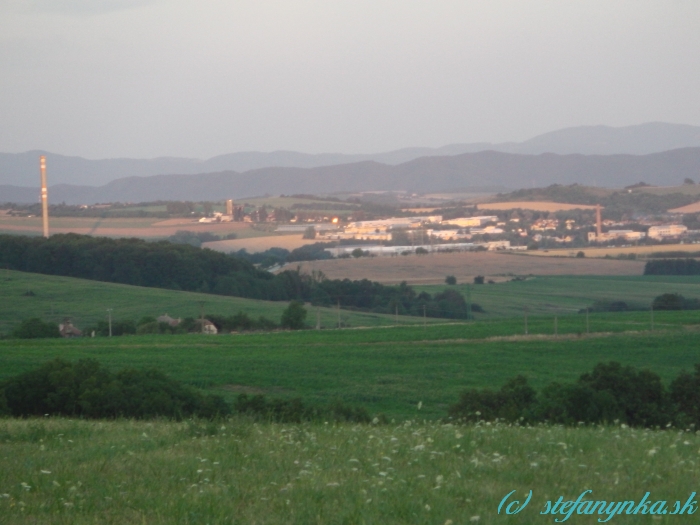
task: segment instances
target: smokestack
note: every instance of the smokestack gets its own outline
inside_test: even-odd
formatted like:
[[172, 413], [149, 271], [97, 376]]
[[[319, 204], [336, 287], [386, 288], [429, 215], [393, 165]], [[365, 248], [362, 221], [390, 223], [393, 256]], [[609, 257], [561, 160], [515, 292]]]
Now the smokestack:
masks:
[[602, 231], [601, 210], [601, 206], [597, 204], [596, 209], [596, 230], [597, 238], [600, 239], [602, 235]]
[[230, 216], [233, 216], [233, 200], [230, 199], [226, 201], [226, 214]]
[[46, 171], [46, 158], [42, 155], [40, 158], [41, 187], [42, 217], [43, 215], [43, 234], [45, 238], [49, 238], [49, 229], [48, 206], [47, 184]]

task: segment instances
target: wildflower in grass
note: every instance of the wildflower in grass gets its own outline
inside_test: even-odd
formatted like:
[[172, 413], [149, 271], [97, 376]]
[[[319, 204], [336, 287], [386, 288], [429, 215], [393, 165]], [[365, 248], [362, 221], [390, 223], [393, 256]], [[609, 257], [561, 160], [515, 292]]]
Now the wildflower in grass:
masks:
[[31, 490], [31, 486], [29, 485], [25, 482], [21, 482], [21, 484], [20, 484], [24, 490], [28, 491]]
[[41, 470], [39, 471], [43, 474], [51, 474], [51, 471], [47, 470]]
[[422, 401], [419, 401], [417, 407], [418, 410], [421, 410], [422, 406]]
[[470, 517], [469, 521], [475, 523], [476, 523], [480, 520], [480, 516], [479, 515], [475, 515], [475, 516]]
[[424, 507], [426, 511], [430, 511], [431, 509], [430, 505], [428, 504], [427, 503]]

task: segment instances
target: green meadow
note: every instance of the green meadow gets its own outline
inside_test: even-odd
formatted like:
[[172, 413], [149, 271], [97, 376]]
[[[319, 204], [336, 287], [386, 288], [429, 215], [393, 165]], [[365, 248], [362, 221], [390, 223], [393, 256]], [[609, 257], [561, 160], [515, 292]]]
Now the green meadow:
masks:
[[417, 417], [431, 419], [443, 417], [465, 387], [498, 387], [514, 375], [524, 374], [537, 389], [553, 381], [572, 381], [601, 361], [615, 361], [658, 372], [667, 383], [682, 370], [691, 370], [695, 363], [700, 363], [699, 328], [688, 315], [694, 312], [666, 312], [657, 315], [655, 332], [649, 332], [640, 313], [590, 316], [590, 335], [581, 332], [584, 315], [559, 319], [557, 337], [552, 334], [552, 318], [534, 318], [529, 321], [529, 336], [522, 335], [523, 327], [520, 320], [427, 326], [262, 333], [235, 335], [207, 336], [202, 334], [137, 336], [64, 340], [0, 340], [0, 379], [20, 373], [56, 357], [67, 359], [93, 358], [115, 370], [126, 367], [157, 368], [184, 382], [231, 397], [241, 393], [258, 393], [285, 398], [298, 397], [314, 405], [340, 400], [398, 420]]
[[[111, 307], [113, 319], [130, 319], [137, 320], [145, 316], [157, 316], [167, 313], [174, 318], [199, 317], [201, 307], [205, 314], [233, 315], [242, 311], [254, 318], [262, 315], [277, 322], [288, 303], [257, 300], [207, 294], [141, 287], [0, 269], [0, 330], [0, 334], [11, 332], [12, 328], [24, 319], [35, 317], [58, 323], [68, 316], [78, 328], [93, 326], [99, 321], [107, 319], [107, 309]], [[374, 326], [419, 323], [423, 323], [422, 319], [401, 316], [398, 321], [392, 316], [326, 308], [318, 308], [322, 327], [337, 326], [339, 314], [343, 326]], [[316, 308], [310, 310], [306, 321], [315, 327], [316, 321]], [[428, 318], [427, 322], [437, 322]]]
[[[464, 388], [499, 388], [507, 379], [522, 373], [537, 390], [553, 381], [573, 381], [600, 361], [614, 361], [656, 371], [667, 385], [680, 372], [700, 363], [700, 311], [653, 312], [643, 311], [583, 315], [573, 312], [598, 300], [622, 300], [639, 305], [662, 293], [676, 291], [693, 298], [700, 282], [681, 278], [546, 278], [471, 287], [472, 298], [488, 311], [473, 321], [455, 323], [404, 317], [382, 316], [341, 311], [351, 328], [335, 329], [337, 311], [321, 309], [323, 329], [209, 336], [200, 334], [40, 340], [0, 339], [0, 381], [54, 359], [94, 358], [111, 369], [156, 368], [198, 389], [220, 394], [230, 400], [242, 393], [300, 399], [314, 406], [338, 401], [363, 408], [384, 423], [366, 425], [313, 423], [297, 424], [259, 424], [240, 416], [218, 421], [90, 421], [62, 418], [0, 419], [0, 524], [212, 524], [369, 524], [551, 524], [565, 515], [540, 515], [547, 501], [574, 500], [588, 488], [587, 500], [640, 501], [648, 491], [652, 501], [665, 500], [667, 513], [686, 502], [700, 479], [700, 436], [692, 429], [642, 430], [613, 425], [570, 428], [542, 425], [523, 427], [494, 423], [454, 425], [443, 420]], [[135, 318], [167, 312], [174, 316], [198, 315], [202, 300], [205, 312], [232, 314], [240, 311], [278, 319], [286, 304], [0, 271], [2, 331], [31, 315], [59, 321], [65, 315], [85, 325], [104, 318], [106, 308], [113, 307], [115, 318]], [[606, 514], [572, 515], [568, 523], [664, 524], [691, 521], [691, 516]], [[524, 500], [532, 489], [531, 502], [517, 515], [498, 514], [500, 500], [515, 489], [512, 499]], [[522, 307], [528, 306], [527, 325]]]
[[[464, 295], [471, 294], [471, 300], [479, 305], [485, 310], [485, 314], [476, 314], [480, 318], [523, 316], [524, 308], [534, 314], [563, 315], [573, 313], [590, 306], [596, 301], [623, 301], [633, 308], [648, 308], [655, 297], [665, 293], [679, 293], [688, 298], [700, 298], [700, 276], [538, 276], [519, 281], [511, 281], [480, 285], [458, 283], [455, 288]], [[444, 284], [430, 286], [415, 286], [417, 290], [433, 293], [444, 289]]]
[[[133, 525], [153, 524], [222, 525], [234, 524], [363, 525], [386, 524], [442, 525], [473, 524], [550, 524], [564, 520], [566, 514], [542, 515], [548, 501], [574, 501], [587, 489], [586, 501], [605, 501], [602, 507], [585, 506], [590, 515], [573, 514], [568, 523], [668, 524], [693, 522], [697, 516], [671, 514], [679, 501], [677, 513], [698, 489], [700, 436], [683, 429], [652, 431], [615, 426], [570, 428], [542, 426], [516, 427], [489, 423], [466, 426], [406, 421], [383, 425], [255, 424], [240, 418], [214, 423], [198, 422], [76, 421], [50, 418], [29, 420], [0, 420], [0, 522], [6, 525], [43, 524], [78, 525], [96, 524]], [[666, 501], [651, 508], [668, 515], [628, 514], [615, 503], [631, 501], [638, 505], [648, 491], [650, 503]], [[507, 504], [517, 499], [522, 505], [532, 490], [531, 499], [518, 515], [505, 515]], [[510, 498], [498, 514], [501, 500], [514, 491]]]

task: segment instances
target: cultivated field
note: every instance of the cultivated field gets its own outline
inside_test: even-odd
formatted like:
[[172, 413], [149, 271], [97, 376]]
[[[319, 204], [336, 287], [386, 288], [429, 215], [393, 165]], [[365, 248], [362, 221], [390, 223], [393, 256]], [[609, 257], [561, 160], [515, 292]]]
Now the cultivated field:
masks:
[[479, 210], [505, 210], [524, 209], [536, 211], [550, 212], [565, 211], [576, 209], [595, 209], [595, 206], [590, 205], [561, 203], [540, 201], [515, 201], [511, 202], [505, 202], [483, 203], [476, 205]]
[[683, 214], [688, 213], [696, 213], [700, 212], [700, 201], [689, 205], [669, 210], [668, 209], [669, 213], [679, 213]]
[[503, 281], [505, 276], [522, 275], [642, 275], [644, 263], [639, 261], [630, 261], [572, 258], [568, 257], [552, 258], [531, 257], [525, 254], [515, 254], [484, 252], [439, 253], [427, 255], [418, 255], [313, 261], [291, 264], [286, 267], [295, 268], [301, 264], [302, 271], [321, 270], [328, 278], [368, 279], [384, 283], [397, 283], [405, 280], [410, 284], [442, 284], [447, 275], [453, 275], [461, 282], [471, 282], [474, 276], [481, 275]]
[[[97, 236], [117, 237], [162, 238], [170, 236], [181, 230], [186, 230], [194, 232], [207, 232], [219, 235], [242, 232], [251, 229], [248, 223], [200, 223], [195, 220], [181, 219], [166, 220], [149, 218], [92, 218], [56, 217], [50, 219], [50, 234], [63, 233], [73, 233]], [[0, 233], [9, 233], [31, 235], [40, 235], [42, 231], [42, 217], [14, 217], [6, 215], [0, 215]]]
[[649, 254], [674, 251], [687, 252], [696, 252], [700, 251], [700, 244], [665, 244], [661, 245], [650, 245], [618, 247], [590, 247], [570, 249], [572, 248], [527, 251], [527, 255], [545, 257], [575, 257], [578, 252], [582, 251], [586, 258], [601, 258], [606, 256], [615, 257], [619, 255], [625, 255], [634, 254], [643, 257]]
[[301, 233], [283, 235], [271, 235], [229, 240], [215, 241], [203, 243], [202, 247], [226, 253], [235, 252], [244, 249], [250, 253], [255, 253], [265, 251], [271, 248], [283, 248], [291, 251], [302, 246], [316, 242], [315, 240], [303, 239]]
[[0, 340], [0, 380], [28, 370], [58, 356], [64, 359], [94, 358], [115, 371], [124, 367], [157, 368], [181, 381], [204, 387], [230, 398], [240, 393], [262, 393], [274, 397], [299, 397], [310, 404], [322, 404], [340, 400], [351, 405], [364, 407], [372, 414], [382, 413], [398, 420], [417, 418], [440, 419], [465, 387], [498, 387], [517, 374], [524, 374], [538, 390], [553, 381], [573, 381], [601, 361], [615, 360], [642, 368], [652, 368], [668, 383], [682, 370], [690, 370], [700, 359], [697, 343], [700, 315], [696, 312], [655, 312], [655, 330], [652, 334], [649, 312], [590, 314], [588, 338], [585, 315], [559, 316], [555, 330], [553, 315], [528, 317], [528, 337], [522, 318], [443, 325], [267, 333], [209, 336], [199, 334], [107, 337], [66, 340]]
[[[699, 436], [682, 430], [650, 431], [618, 427], [568, 428], [539, 426], [534, 428], [487, 424], [459, 426], [403, 421], [378, 426], [253, 424], [239, 418], [210, 425], [203, 422], [89, 422], [50, 418], [42, 420], [0, 420], [0, 458], [0, 515], [5, 525], [34, 523], [67, 525], [108, 524], [121, 525], [164, 524], [344, 524], [550, 524], [566, 515], [541, 515], [547, 501], [574, 500], [586, 489], [593, 490], [584, 499], [609, 502], [640, 501], [648, 491], [651, 502], [667, 500], [667, 513], [684, 504], [695, 490], [700, 470], [698, 459]], [[571, 516], [571, 523], [597, 523], [596, 519], [621, 524], [692, 523], [692, 516], [604, 515]], [[532, 490], [530, 503], [517, 515], [498, 514], [500, 500], [515, 490], [509, 501], [524, 501]]]

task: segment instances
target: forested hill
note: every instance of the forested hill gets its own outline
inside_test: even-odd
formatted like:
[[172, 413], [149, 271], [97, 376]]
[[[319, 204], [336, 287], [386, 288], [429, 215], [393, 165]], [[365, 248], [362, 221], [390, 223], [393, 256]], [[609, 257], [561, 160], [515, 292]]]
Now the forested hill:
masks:
[[[648, 185], [639, 184], [628, 189], [614, 190], [596, 187], [589, 187], [577, 184], [569, 185], [554, 184], [543, 188], [522, 189], [508, 193], [500, 194], [493, 197], [493, 201], [497, 202], [506, 201], [551, 201], [563, 203], [594, 205], [599, 204], [605, 208], [606, 217], [613, 218], [624, 214], [633, 215], [637, 213], [664, 213], [670, 209], [687, 205], [697, 201], [700, 197], [694, 192], [683, 193], [681, 187], [672, 193], [655, 194], [647, 191]], [[478, 206], [482, 209], [488, 209], [488, 202]], [[686, 187], [694, 189], [695, 185]]]
[[396, 313], [422, 316], [424, 307], [428, 316], [437, 317], [465, 318], [469, 313], [463, 297], [452, 289], [432, 296], [426, 293], [417, 294], [409, 285], [389, 286], [369, 281], [332, 280], [301, 274], [297, 271], [286, 271], [276, 275], [258, 269], [244, 259], [214, 251], [165, 241], [149, 242], [138, 239], [112, 239], [73, 234], [58, 234], [48, 238], [5, 235], [0, 235], [0, 267], [14, 270], [141, 286], [200, 292], [276, 301], [298, 300], [326, 306], [337, 304], [349, 308], [380, 313]]

